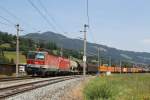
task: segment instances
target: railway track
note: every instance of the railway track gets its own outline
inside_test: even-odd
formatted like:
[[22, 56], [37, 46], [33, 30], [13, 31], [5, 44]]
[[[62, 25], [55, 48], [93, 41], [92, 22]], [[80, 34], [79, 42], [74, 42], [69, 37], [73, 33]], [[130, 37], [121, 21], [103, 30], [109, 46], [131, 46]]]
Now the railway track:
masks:
[[0, 78], [0, 82], [11, 81], [19, 80], [32, 79], [36, 77], [24, 76], [26, 77], [14, 77], [4, 78]]
[[53, 84], [67, 80], [68, 80], [81, 77], [82, 76], [65, 76], [61, 77], [58, 77], [50, 79], [40, 81], [34, 82], [23, 84], [16, 85], [3, 88], [0, 88], [0, 99], [4, 99], [17, 94], [25, 92], [31, 90], [42, 87]]

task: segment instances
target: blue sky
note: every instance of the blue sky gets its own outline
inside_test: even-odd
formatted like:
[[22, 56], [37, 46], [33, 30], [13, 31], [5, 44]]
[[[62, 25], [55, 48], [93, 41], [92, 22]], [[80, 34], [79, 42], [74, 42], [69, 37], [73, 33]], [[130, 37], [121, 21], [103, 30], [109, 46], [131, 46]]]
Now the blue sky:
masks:
[[[96, 43], [102, 44], [120, 49], [144, 52], [150, 52], [150, 0], [89, 0], [89, 7], [90, 25], [90, 29], [87, 35], [88, 41]], [[40, 5], [38, 0], [32, 0], [32, 1], [50, 21], [52, 24], [52, 26], [48, 24], [31, 5], [27, 0], [0, 0], [0, 6], [6, 9], [13, 14], [18, 17], [16, 18], [10, 15], [3, 10], [5, 9], [0, 8], [0, 15], [8, 19], [14, 23], [19, 23], [25, 31], [20, 34], [25, 34], [29, 32], [35, 32], [40, 31], [42, 32], [47, 31], [51, 31], [58, 32], [72, 38], [83, 37], [83, 36], [79, 31], [83, 29], [83, 23], [87, 23], [86, 12], [86, 0], [41, 0], [48, 12], [51, 16], [49, 17], [44, 11]], [[0, 30], [9, 32], [15, 35], [15, 27], [9, 26], [11, 25], [6, 25], [0, 24]], [[0, 22], [10, 24], [1, 18], [0, 18]], [[55, 29], [51, 26], [57, 27]], [[54, 17], [55, 21], [52, 20]]]

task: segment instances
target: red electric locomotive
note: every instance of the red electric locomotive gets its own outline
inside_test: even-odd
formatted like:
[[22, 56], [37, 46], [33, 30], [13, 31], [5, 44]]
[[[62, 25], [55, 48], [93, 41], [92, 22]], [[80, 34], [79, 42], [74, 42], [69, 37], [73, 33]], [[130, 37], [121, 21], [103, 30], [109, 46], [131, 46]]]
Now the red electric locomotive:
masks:
[[32, 75], [36, 75], [45, 76], [53, 74], [54, 76], [54, 74], [63, 73], [71, 72], [72, 69], [75, 69], [71, 67], [73, 66], [70, 66], [70, 60], [66, 58], [61, 57], [52, 55], [47, 52], [37, 51], [31, 51], [28, 53], [27, 60], [27, 66], [26, 68], [27, 74]]

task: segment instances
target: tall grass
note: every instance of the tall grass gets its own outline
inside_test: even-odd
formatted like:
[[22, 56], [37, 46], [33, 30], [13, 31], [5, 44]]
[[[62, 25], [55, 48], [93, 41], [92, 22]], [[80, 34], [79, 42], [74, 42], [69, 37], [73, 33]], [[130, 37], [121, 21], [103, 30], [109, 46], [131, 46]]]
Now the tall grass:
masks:
[[101, 77], [97, 77], [91, 80], [85, 87], [83, 92], [85, 96], [85, 100], [150, 100], [150, 74], [124, 74], [122, 75], [116, 75]]

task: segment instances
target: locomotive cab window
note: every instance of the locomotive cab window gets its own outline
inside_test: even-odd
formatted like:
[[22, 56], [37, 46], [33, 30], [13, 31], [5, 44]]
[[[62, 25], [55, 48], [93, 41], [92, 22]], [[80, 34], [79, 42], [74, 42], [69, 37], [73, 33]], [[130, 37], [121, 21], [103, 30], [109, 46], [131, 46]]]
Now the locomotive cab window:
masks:
[[35, 59], [40, 60], [44, 60], [45, 56], [45, 54], [41, 52], [29, 52], [27, 56], [28, 59]]
[[35, 59], [35, 52], [29, 52], [27, 56], [28, 59]]
[[35, 58], [36, 59], [40, 60], [44, 60], [45, 56], [44, 53], [36, 53]]

